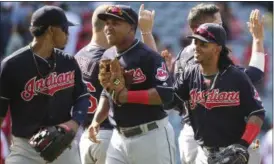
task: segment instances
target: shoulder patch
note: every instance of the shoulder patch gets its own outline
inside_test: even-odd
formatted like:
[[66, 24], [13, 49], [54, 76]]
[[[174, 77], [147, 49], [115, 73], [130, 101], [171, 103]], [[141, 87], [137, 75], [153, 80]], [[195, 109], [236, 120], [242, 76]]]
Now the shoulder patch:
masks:
[[168, 71], [167, 70], [166, 66], [164, 62], [162, 62], [161, 67], [157, 68], [157, 72], [155, 76], [156, 78], [157, 79], [161, 81], [166, 81], [168, 79], [169, 75]]

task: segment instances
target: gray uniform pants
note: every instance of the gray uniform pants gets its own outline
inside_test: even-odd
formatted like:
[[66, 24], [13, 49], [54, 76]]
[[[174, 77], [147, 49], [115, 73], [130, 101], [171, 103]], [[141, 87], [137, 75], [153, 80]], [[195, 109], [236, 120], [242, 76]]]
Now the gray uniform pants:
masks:
[[[6, 159], [5, 164], [46, 164], [46, 161], [42, 159], [39, 155], [28, 143], [28, 139], [12, 136], [12, 144], [10, 148], [10, 153]], [[71, 146], [72, 146], [71, 149], [66, 149], [56, 160], [49, 164], [81, 164], [80, 159], [77, 141], [75, 140], [74, 140]]]

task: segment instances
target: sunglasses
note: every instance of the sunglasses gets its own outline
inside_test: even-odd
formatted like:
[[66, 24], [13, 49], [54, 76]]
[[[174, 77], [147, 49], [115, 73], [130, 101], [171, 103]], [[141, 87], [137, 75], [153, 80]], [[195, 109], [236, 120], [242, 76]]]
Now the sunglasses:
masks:
[[205, 29], [201, 28], [199, 28], [195, 30], [194, 34], [196, 34], [208, 39], [216, 41], [215, 36], [210, 32]]

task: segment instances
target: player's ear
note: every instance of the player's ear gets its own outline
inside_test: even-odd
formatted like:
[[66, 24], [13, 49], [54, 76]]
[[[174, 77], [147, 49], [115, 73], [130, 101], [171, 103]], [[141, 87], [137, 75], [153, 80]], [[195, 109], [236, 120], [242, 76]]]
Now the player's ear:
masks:
[[136, 28], [136, 26], [135, 25], [131, 25], [130, 31], [133, 31], [135, 34]]
[[216, 50], [217, 52], [215, 53], [221, 53], [222, 49], [222, 46], [216, 46]]
[[51, 36], [53, 36], [54, 30], [55, 30], [54, 27], [50, 26], [48, 28], [48, 34]]

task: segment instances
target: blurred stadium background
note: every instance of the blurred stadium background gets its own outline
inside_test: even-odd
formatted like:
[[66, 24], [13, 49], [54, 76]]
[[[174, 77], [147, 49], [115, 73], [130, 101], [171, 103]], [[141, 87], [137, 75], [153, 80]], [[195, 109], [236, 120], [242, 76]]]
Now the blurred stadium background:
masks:
[[[130, 5], [137, 13], [141, 4], [145, 3], [145, 8], [156, 11], [154, 27], [153, 33], [160, 50], [168, 49], [175, 57], [183, 47], [187, 46], [191, 42], [184, 37], [190, 33], [187, 23], [187, 15], [191, 8], [201, 2], [5, 2], [1, 2], [1, 23], [0, 28], [1, 46], [0, 59], [2, 59], [18, 49], [31, 42], [31, 36], [28, 30], [31, 14], [38, 8], [44, 5], [56, 5], [62, 7], [66, 12], [68, 19], [79, 23], [79, 26], [70, 28], [70, 32], [69, 43], [64, 50], [73, 55], [89, 42], [92, 35], [90, 22], [91, 22], [92, 11], [100, 4], [121, 4]], [[245, 23], [248, 21], [251, 10], [256, 8], [260, 10], [265, 17], [265, 50], [268, 55], [266, 63], [266, 77], [257, 87], [267, 112], [265, 122], [259, 138], [262, 138], [267, 131], [272, 128], [273, 122], [273, 72], [273, 2], [254, 2], [205, 2], [208, 3], [216, 3], [220, 8], [224, 26], [228, 33], [228, 44], [232, 51], [233, 56], [239, 65], [248, 66], [251, 50], [252, 39]], [[175, 129], [177, 137], [181, 127], [180, 118], [176, 112], [170, 111], [170, 120]], [[140, 38], [140, 33], [138, 32], [136, 37]]]

